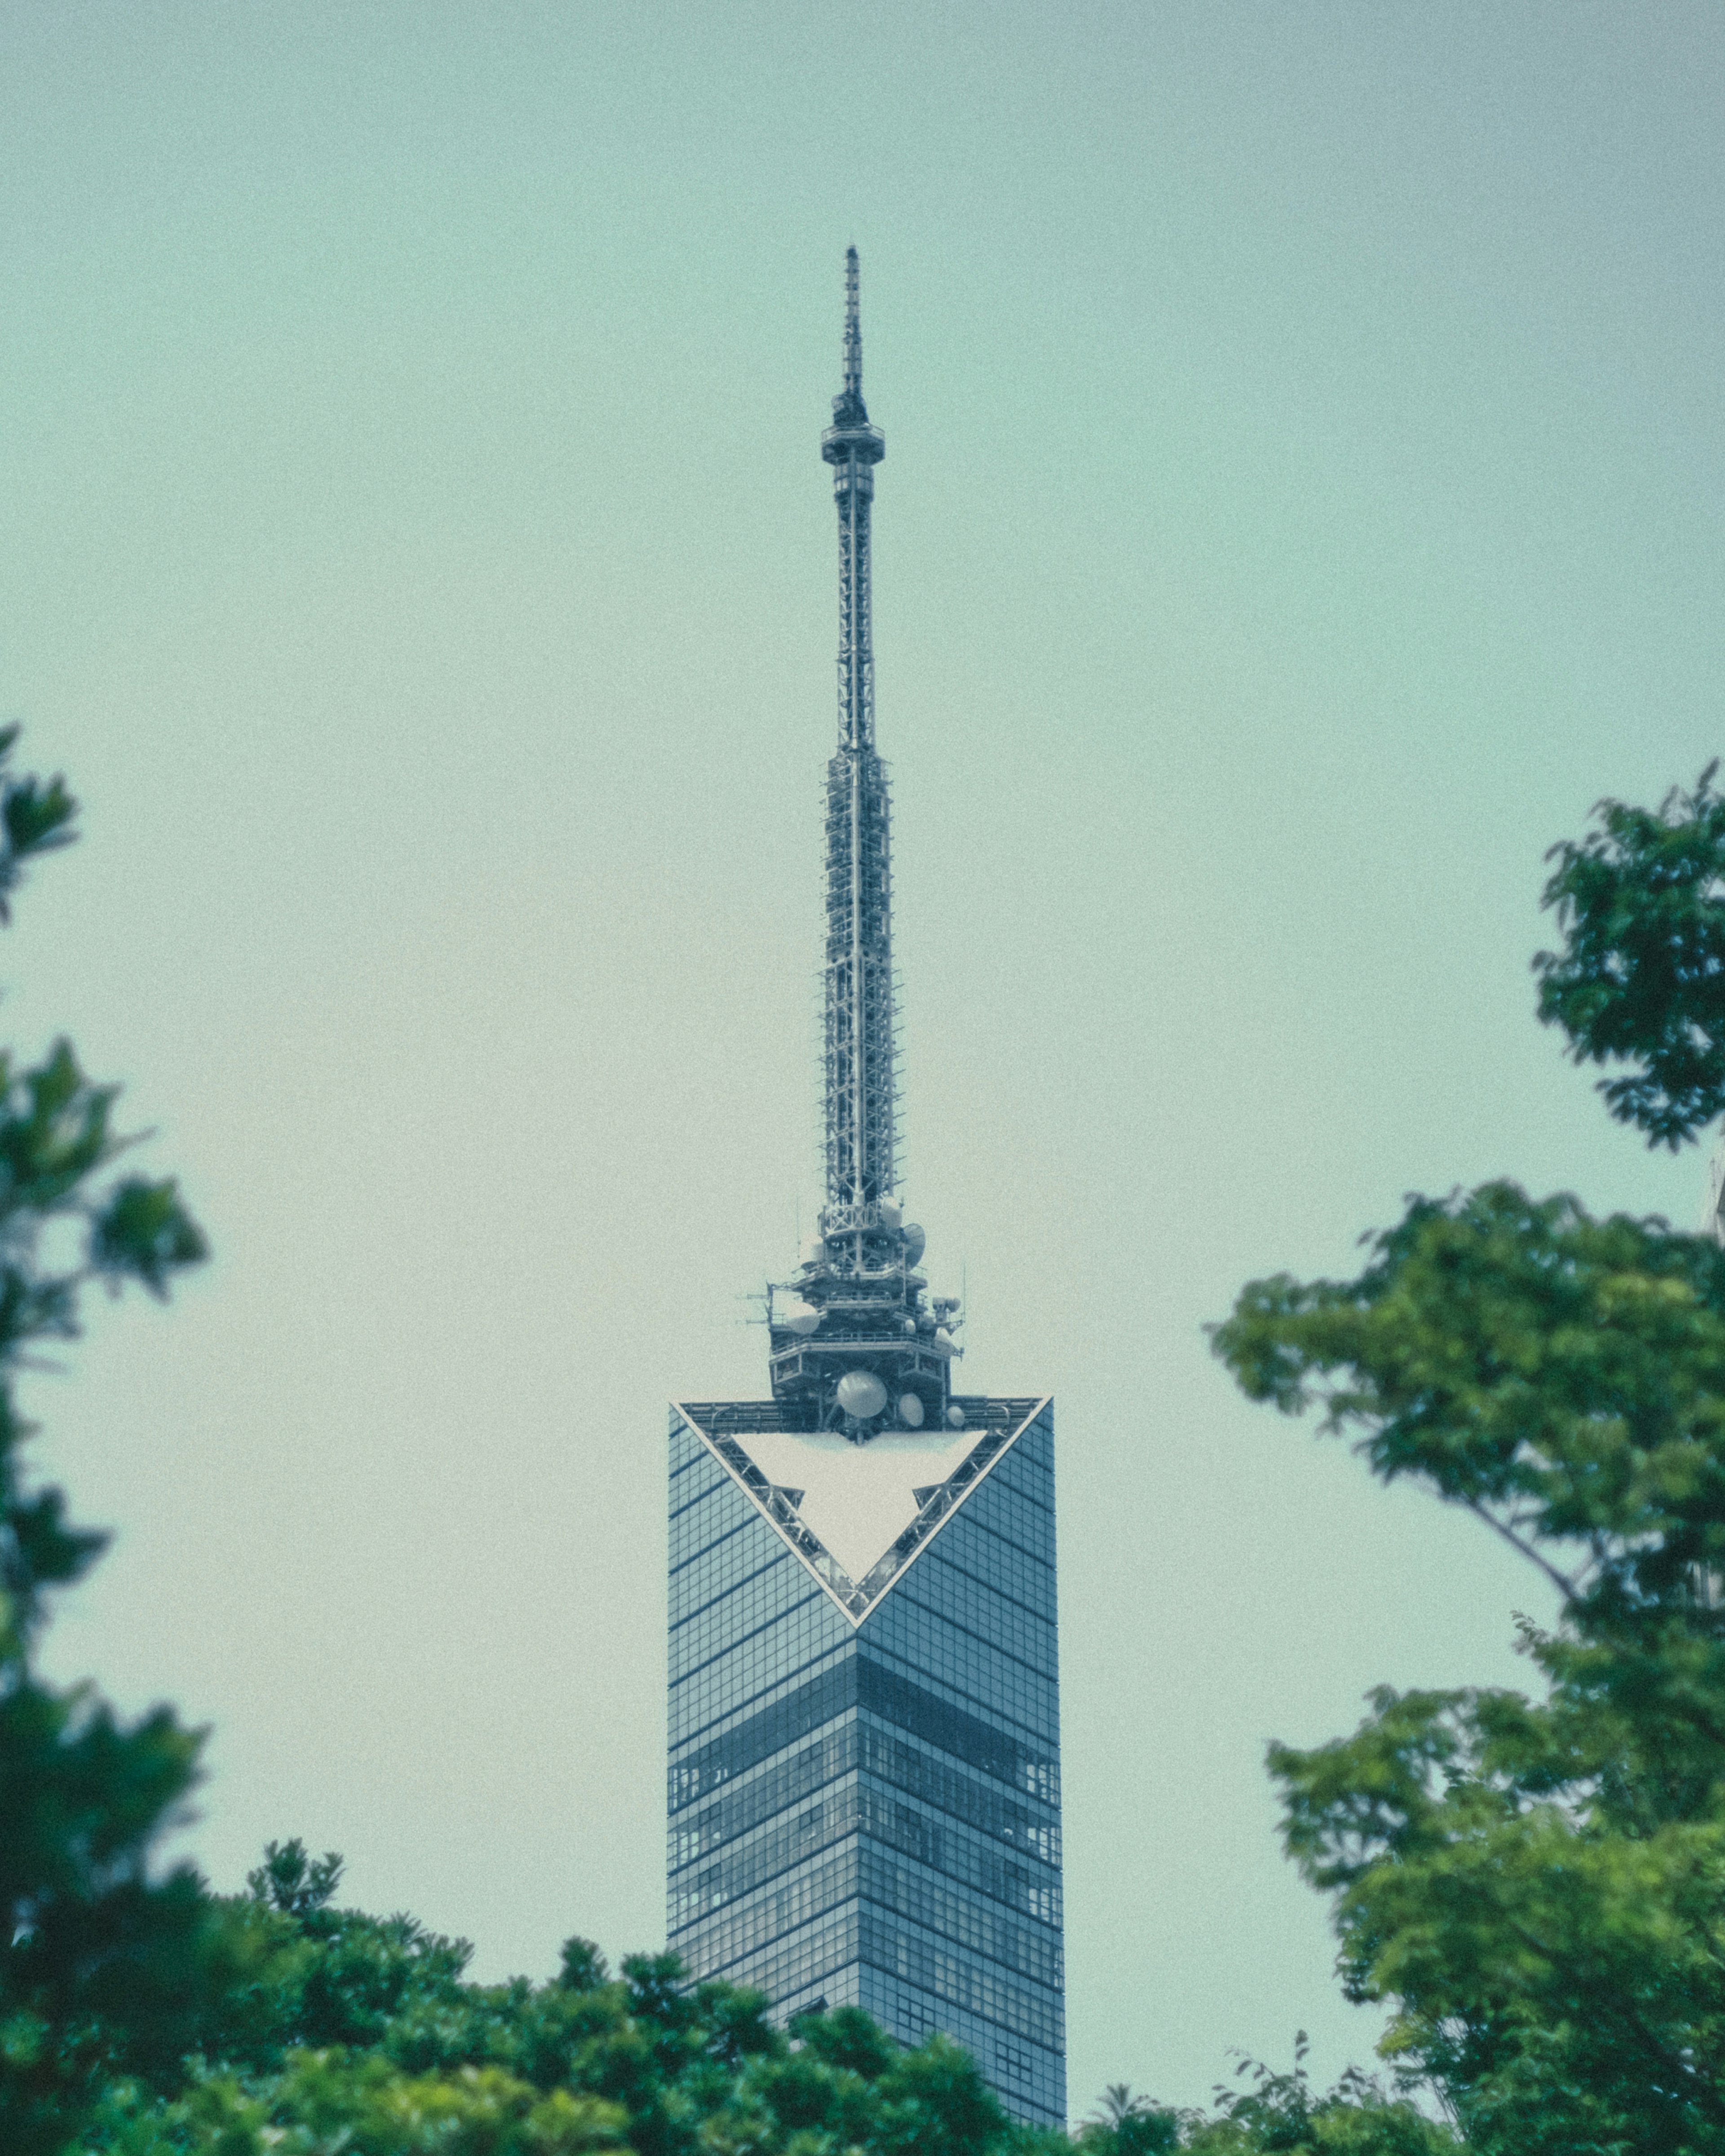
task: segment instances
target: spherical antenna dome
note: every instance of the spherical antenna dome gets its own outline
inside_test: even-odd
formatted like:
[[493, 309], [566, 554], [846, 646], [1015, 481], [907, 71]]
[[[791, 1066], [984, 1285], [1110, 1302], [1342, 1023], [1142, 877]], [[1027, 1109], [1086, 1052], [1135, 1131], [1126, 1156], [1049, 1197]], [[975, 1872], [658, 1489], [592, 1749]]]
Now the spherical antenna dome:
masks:
[[887, 1404], [886, 1389], [877, 1376], [866, 1369], [857, 1368], [848, 1371], [839, 1378], [836, 1390], [838, 1404], [846, 1414], [858, 1419], [867, 1419], [879, 1414]]

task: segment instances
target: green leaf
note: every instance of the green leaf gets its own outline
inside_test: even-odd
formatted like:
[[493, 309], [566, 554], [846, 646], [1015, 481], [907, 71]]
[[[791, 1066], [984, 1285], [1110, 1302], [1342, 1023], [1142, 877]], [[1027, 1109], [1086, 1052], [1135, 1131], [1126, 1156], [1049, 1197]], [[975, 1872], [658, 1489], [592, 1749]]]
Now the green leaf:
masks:
[[1548, 856], [1557, 862], [1541, 901], [1556, 913], [1563, 947], [1536, 956], [1539, 1018], [1565, 1032], [1575, 1062], [1629, 1063], [1628, 1074], [1600, 1081], [1599, 1089], [1613, 1116], [1644, 1131], [1651, 1144], [1677, 1147], [1725, 1111], [1725, 799], [1713, 789], [1717, 762], [1702, 772], [1692, 793], [1673, 788], [1656, 814], [1606, 798], [1595, 807], [1596, 828], [1579, 842], [1563, 841]]

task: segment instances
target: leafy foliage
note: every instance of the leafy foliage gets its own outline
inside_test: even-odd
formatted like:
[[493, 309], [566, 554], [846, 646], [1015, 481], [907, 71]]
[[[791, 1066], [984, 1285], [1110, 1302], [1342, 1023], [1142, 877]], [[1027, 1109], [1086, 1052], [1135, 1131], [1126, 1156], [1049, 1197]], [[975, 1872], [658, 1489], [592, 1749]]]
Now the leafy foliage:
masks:
[[29, 862], [74, 841], [77, 805], [60, 774], [45, 782], [34, 777], [20, 775], [6, 769], [22, 730], [15, 723], [0, 729], [0, 925], [10, 922], [10, 896], [22, 881]]
[[1411, 1199], [1398, 1225], [1369, 1240], [1370, 1259], [1358, 1280], [1301, 1284], [1285, 1276], [1248, 1285], [1213, 1340], [1247, 1395], [1294, 1413], [1319, 1403], [1327, 1430], [1358, 1433], [1363, 1455], [1385, 1481], [1410, 1476], [1489, 1522], [1569, 1597], [1620, 1617], [1689, 1601], [1697, 1565], [1725, 1572], [1725, 1252], [1704, 1238], [1674, 1234], [1658, 1220], [1594, 1219], [1569, 1196], [1533, 1201], [1512, 1183], [1494, 1183], [1448, 1199]]
[[1497, 2153], [1629, 2148], [1675, 2152], [1725, 2148], [1725, 1992], [1717, 1950], [1725, 1897], [1725, 1828], [1713, 1804], [1665, 1818], [1649, 1754], [1674, 1749], [1668, 1737], [1594, 1695], [1564, 1642], [1549, 1641], [1540, 1651], [1555, 1680], [1552, 1700], [1538, 1706], [1512, 1692], [1375, 1693], [1373, 1714], [1353, 1737], [1307, 1753], [1273, 1747], [1271, 1764], [1286, 1795], [1288, 1846], [1315, 1884], [1337, 1890], [1344, 1980], [1351, 1996], [1394, 2002], [1388, 2054], [1445, 2093], [1472, 2148]]
[[[16, 1378], [40, 1346], [77, 1337], [83, 1291], [98, 1281], [115, 1291], [132, 1281], [164, 1296], [175, 1274], [204, 1255], [203, 1240], [171, 1183], [105, 1176], [126, 1143], [113, 1127], [117, 1088], [91, 1084], [64, 1040], [37, 1066], [21, 1069], [0, 1052], [0, 2145], [20, 2156], [59, 2148], [105, 2074], [119, 2065], [145, 2072], [167, 2068], [186, 2047], [207, 1969], [207, 1907], [198, 1881], [187, 1867], [152, 1881], [149, 1854], [194, 1783], [199, 1742], [163, 1707], [126, 1727], [87, 1686], [58, 1693], [35, 1677], [29, 1658], [52, 1590], [76, 1580], [95, 1559], [106, 1538], [69, 1522], [62, 1492], [32, 1484], [23, 1460], [31, 1427], [17, 1409]], [[77, 807], [60, 778], [44, 783], [7, 770], [16, 727], [0, 732], [0, 921], [32, 860], [70, 842]]]
[[[1310, 1751], [1272, 1746], [1288, 1850], [1315, 1886], [1332, 1894], [1348, 1993], [1393, 2008], [1384, 2052], [1400, 2076], [1432, 2090], [1480, 2156], [1712, 2156], [1725, 2147], [1725, 1250], [1655, 1219], [1594, 1219], [1570, 1196], [1534, 1200], [1508, 1182], [1441, 1199], [1410, 1198], [1397, 1225], [1372, 1238], [1357, 1279], [1300, 1283], [1285, 1276], [1249, 1285], [1213, 1342], [1245, 1393], [1294, 1414], [1315, 1405], [1384, 1481], [1407, 1476], [1474, 1513], [1536, 1566], [1559, 1601], [1554, 1630], [1522, 1620], [1522, 1647], [1545, 1682], [1539, 1701], [1511, 1691], [1378, 1691], [1353, 1736]], [[1569, 1029], [1578, 1058], [1619, 1058], [1635, 1067], [1602, 1087], [1613, 1115], [1675, 1145], [1725, 1101], [1725, 812], [1708, 769], [1693, 794], [1671, 794], [1656, 816], [1607, 802], [1588, 840], [1563, 848], [1547, 895], [1570, 935], [1566, 955], [1542, 957], [1541, 1015]]]
[[1279, 2073], [1260, 2061], [1242, 2058], [1235, 2073], [1240, 2087], [1217, 2088], [1217, 2114], [1214, 2120], [1194, 2122], [1185, 2147], [1204, 2156], [1255, 2156], [1255, 2152], [1286, 2151], [1296, 2156], [1453, 2156], [1461, 2145], [1450, 2128], [1429, 2118], [1404, 2097], [1386, 2094], [1377, 2080], [1351, 2068], [1327, 2093], [1314, 2091], [1305, 2064], [1307, 2041], [1303, 2031], [1296, 2036], [1292, 2071]]
[[199, 2051], [179, 2088], [153, 2092], [134, 2082], [113, 2086], [86, 2146], [129, 2156], [280, 2156], [339, 2149], [362, 2156], [524, 2156], [626, 2148], [644, 2156], [977, 2156], [1030, 2145], [1007, 2121], [968, 2053], [942, 2035], [906, 2051], [855, 2009], [803, 2017], [791, 2038], [771, 2025], [762, 1995], [721, 1984], [691, 1984], [673, 1956], [631, 1957], [614, 1978], [590, 1942], [570, 1940], [559, 1977], [548, 1984], [470, 1984], [463, 1976], [469, 1950], [401, 1917], [381, 1920], [331, 1906], [340, 1860], [310, 1861], [298, 1841], [271, 1845], [244, 1898], [221, 1907], [251, 1976], [214, 2000], [199, 2033]]
[[1096, 2109], [1079, 2131], [1076, 2141], [1086, 2156], [1162, 2156], [1181, 2147], [1184, 2122], [1179, 2113], [1164, 2109], [1122, 2083], [1108, 2086]]
[[1596, 827], [1579, 841], [1563, 841], [1548, 856], [1558, 863], [1542, 898], [1556, 912], [1565, 947], [1535, 957], [1540, 1019], [1564, 1030], [1577, 1063], [1625, 1060], [1640, 1067], [1599, 1085], [1612, 1116], [1645, 1132], [1651, 1143], [1676, 1147], [1725, 1111], [1725, 800], [1712, 788], [1717, 762], [1703, 771], [1692, 793], [1674, 788], [1656, 813], [1605, 798], [1594, 808]]
[[[650, 2156], [1074, 2156], [1069, 2136], [1009, 2122], [968, 2052], [940, 2032], [906, 2051], [854, 2007], [803, 2015], [784, 2033], [772, 2025], [761, 1994], [718, 1983], [691, 1983], [671, 1956], [631, 1957], [614, 1977], [592, 1943], [572, 1938], [552, 1982], [474, 1985], [464, 1979], [467, 1949], [398, 1917], [382, 1920], [331, 1906], [339, 1859], [311, 1860], [298, 1841], [271, 1845], [242, 1899], [218, 1906], [250, 1976], [216, 1999], [178, 2085], [162, 2089], [118, 2080], [79, 2145], [90, 2156], [531, 2156], [613, 2149]], [[1250, 2086], [1222, 2095], [1216, 2118], [1173, 2112], [1116, 2087], [1076, 2137], [1081, 2156], [1169, 2156], [1169, 2152], [1348, 2151], [1350, 2156], [1445, 2156], [1455, 2138], [1357, 2075], [1317, 2096], [1298, 2061], [1291, 2076], [1252, 2069]]]

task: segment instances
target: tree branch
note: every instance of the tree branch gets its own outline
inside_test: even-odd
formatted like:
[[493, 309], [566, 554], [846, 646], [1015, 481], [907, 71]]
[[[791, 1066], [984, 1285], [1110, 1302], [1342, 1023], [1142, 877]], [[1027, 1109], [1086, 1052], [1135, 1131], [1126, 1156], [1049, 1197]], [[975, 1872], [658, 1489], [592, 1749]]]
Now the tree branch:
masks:
[[1492, 1514], [1478, 1499], [1462, 1499], [1465, 1507], [1482, 1521], [1526, 1559], [1542, 1571], [1568, 1602], [1579, 1599], [1577, 1583], [1554, 1567], [1532, 1546]]

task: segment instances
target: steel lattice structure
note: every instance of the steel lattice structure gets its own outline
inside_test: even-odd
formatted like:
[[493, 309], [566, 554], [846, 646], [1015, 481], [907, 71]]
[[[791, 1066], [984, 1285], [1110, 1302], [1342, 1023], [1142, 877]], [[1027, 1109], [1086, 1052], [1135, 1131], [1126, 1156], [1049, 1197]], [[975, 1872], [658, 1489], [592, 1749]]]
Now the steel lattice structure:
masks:
[[870, 544], [874, 466], [884, 458], [884, 436], [870, 423], [862, 393], [857, 254], [847, 251], [843, 388], [822, 441], [822, 457], [833, 467], [839, 542], [839, 744], [828, 769], [825, 842], [827, 931], [824, 972], [825, 1206], [822, 1225], [829, 1233], [871, 1224], [865, 1211], [896, 1189], [896, 1069], [891, 937], [890, 793], [884, 766], [875, 748]]
[[[870, 421], [863, 396], [857, 253], [847, 250], [842, 384], [820, 451], [834, 474], [839, 556], [839, 733], [826, 781], [824, 990], [824, 1198], [819, 1235], [805, 1250], [799, 1278], [774, 1292], [786, 1299], [770, 1304], [774, 1394], [860, 1440], [910, 1415], [942, 1414], [947, 1409], [957, 1300], [925, 1296], [926, 1280], [916, 1270], [924, 1244], [920, 1229], [904, 1226], [898, 1194], [897, 1015], [891, 954], [891, 792], [886, 767], [875, 748], [870, 584], [870, 523], [875, 468], [885, 457], [884, 435]], [[860, 1415], [853, 1404], [879, 1389], [884, 1404]], [[839, 1399], [839, 1381], [850, 1374], [852, 1407]]]

